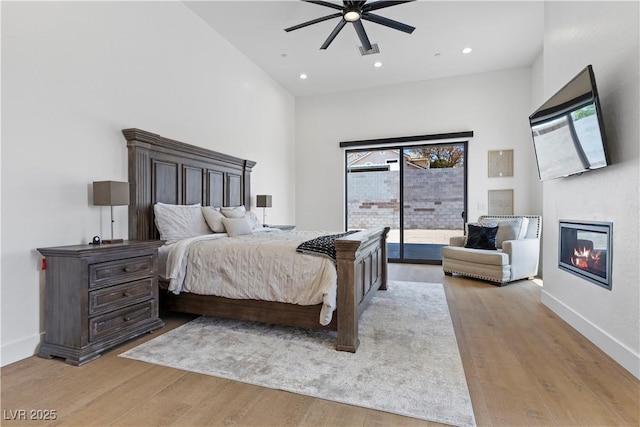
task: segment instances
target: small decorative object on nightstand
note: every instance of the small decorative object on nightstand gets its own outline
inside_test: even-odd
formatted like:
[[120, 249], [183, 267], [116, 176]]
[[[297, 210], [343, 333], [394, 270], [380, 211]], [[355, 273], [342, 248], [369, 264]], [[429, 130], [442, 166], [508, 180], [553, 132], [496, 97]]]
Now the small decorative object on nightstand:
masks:
[[280, 230], [287, 231], [294, 230], [296, 226], [294, 225], [265, 225], [265, 227], [280, 229]]
[[128, 241], [107, 245], [82, 245], [41, 248], [37, 249], [46, 259], [45, 318], [45, 337], [38, 354], [42, 357], [51, 358], [55, 356], [65, 358], [68, 364], [81, 365], [99, 357], [100, 353], [125, 341], [165, 325], [158, 315], [158, 275], [157, 248], [162, 245], [162, 240]]

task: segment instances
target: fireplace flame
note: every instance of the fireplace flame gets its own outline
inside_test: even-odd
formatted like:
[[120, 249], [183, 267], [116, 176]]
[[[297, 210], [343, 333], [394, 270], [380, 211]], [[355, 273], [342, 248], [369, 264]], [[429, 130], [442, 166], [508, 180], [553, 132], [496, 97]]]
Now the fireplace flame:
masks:
[[574, 248], [573, 252], [573, 256], [571, 258], [571, 263], [576, 267], [583, 269], [587, 269], [590, 267], [597, 267], [601, 258], [601, 251], [593, 251], [586, 247], [580, 248]]

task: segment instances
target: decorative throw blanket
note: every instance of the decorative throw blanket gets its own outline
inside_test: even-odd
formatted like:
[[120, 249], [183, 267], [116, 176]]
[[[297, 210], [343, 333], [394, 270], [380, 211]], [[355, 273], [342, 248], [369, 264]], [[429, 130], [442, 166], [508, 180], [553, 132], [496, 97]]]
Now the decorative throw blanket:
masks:
[[344, 233], [321, 236], [304, 242], [297, 247], [297, 252], [328, 257], [329, 258], [336, 262], [336, 255], [335, 240], [337, 239], [357, 232], [357, 230], [353, 230]]

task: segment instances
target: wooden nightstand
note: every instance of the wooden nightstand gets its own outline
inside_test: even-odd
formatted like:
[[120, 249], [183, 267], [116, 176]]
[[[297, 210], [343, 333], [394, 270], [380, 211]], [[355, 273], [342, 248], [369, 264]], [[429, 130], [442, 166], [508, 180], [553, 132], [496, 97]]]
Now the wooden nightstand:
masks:
[[158, 272], [157, 249], [163, 242], [155, 241], [126, 241], [116, 244], [82, 245], [42, 248], [37, 249], [46, 259], [45, 318], [45, 338], [37, 355], [47, 358], [63, 357], [68, 364], [81, 365], [99, 357], [101, 352], [142, 334], [164, 326], [158, 315]]

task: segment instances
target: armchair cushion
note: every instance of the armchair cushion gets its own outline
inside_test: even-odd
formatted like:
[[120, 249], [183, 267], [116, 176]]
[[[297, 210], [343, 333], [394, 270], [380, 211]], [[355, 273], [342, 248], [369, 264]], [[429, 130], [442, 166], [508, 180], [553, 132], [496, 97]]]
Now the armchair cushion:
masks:
[[479, 249], [469, 250], [469, 248], [457, 247], [452, 247], [451, 246], [442, 248], [442, 253], [445, 258], [479, 264], [501, 266], [509, 266], [509, 254], [499, 250], [485, 250]]

